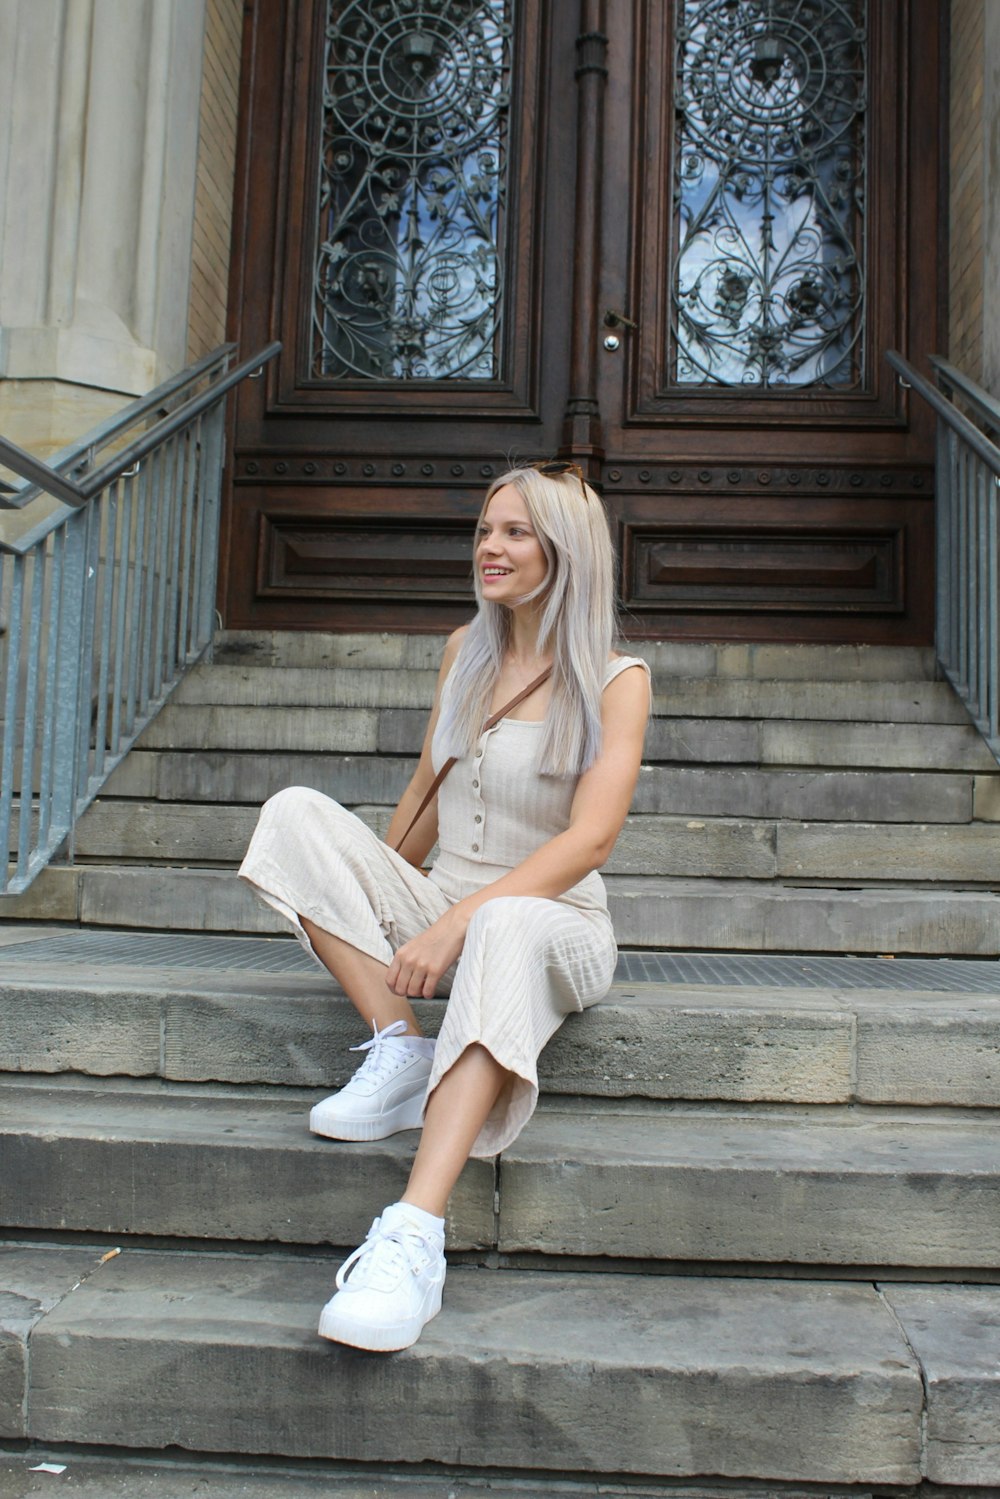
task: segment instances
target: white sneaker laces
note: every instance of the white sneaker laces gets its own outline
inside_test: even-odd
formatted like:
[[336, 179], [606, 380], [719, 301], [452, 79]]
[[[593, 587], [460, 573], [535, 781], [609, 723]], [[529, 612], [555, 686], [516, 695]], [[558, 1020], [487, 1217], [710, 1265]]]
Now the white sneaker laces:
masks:
[[357, 1273], [351, 1277], [351, 1289], [392, 1289], [409, 1272], [417, 1276], [432, 1260], [438, 1252], [438, 1246], [414, 1224], [401, 1224], [389, 1230], [383, 1229], [381, 1217], [373, 1222], [365, 1241], [349, 1255], [336, 1274], [337, 1290], [343, 1289], [349, 1271], [361, 1260]]
[[369, 1052], [355, 1076], [378, 1084], [386, 1080], [398, 1066], [400, 1059], [399, 1051], [384, 1046], [385, 1039], [405, 1034], [407, 1027], [406, 1021], [399, 1019], [380, 1031], [373, 1020], [373, 1037], [358, 1045], [350, 1048], [351, 1051]]

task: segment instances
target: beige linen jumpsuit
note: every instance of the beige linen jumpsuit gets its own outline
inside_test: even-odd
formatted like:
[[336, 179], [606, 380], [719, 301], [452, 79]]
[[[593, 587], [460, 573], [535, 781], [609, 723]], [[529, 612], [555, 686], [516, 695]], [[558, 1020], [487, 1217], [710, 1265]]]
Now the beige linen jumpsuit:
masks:
[[[438, 792], [439, 855], [428, 878], [380, 840], [357, 817], [318, 791], [300, 787], [285, 788], [266, 803], [238, 875], [287, 920], [314, 957], [299, 915], [387, 965], [397, 948], [432, 924], [449, 906], [502, 876], [567, 827], [577, 778], [542, 776], [534, 769], [542, 722], [507, 718], [481, 735], [473, 753], [457, 761]], [[500, 897], [485, 902], [470, 920], [461, 957], [442, 979], [439, 989], [450, 994], [437, 1041], [428, 1094], [470, 1044], [481, 1043], [511, 1075], [473, 1146], [473, 1156], [490, 1157], [514, 1141], [538, 1102], [536, 1059], [567, 1014], [603, 999], [611, 985], [617, 954], [602, 879], [594, 871], [558, 898]], [[639, 658], [622, 656], [609, 663], [604, 686], [629, 667], [649, 668]], [[446, 759], [437, 734], [431, 748], [435, 769]]]

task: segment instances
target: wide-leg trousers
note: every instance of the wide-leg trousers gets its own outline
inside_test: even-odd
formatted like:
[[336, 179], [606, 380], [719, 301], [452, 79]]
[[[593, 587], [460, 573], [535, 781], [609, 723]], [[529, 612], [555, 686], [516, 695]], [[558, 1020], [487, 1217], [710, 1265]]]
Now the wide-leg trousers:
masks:
[[[582, 909], [559, 900], [531, 897], [498, 897], [484, 902], [470, 921], [461, 957], [441, 981], [440, 990], [449, 995], [437, 1042], [427, 1097], [470, 1044], [480, 1043], [511, 1074], [473, 1147], [472, 1155], [486, 1158], [510, 1145], [533, 1112], [538, 1098], [537, 1056], [566, 1016], [605, 997], [614, 973], [616, 951], [609, 917], [604, 909]], [[239, 873], [267, 903], [286, 918], [308, 951], [315, 957], [300, 916], [386, 965], [399, 947], [432, 924], [456, 900], [505, 873], [483, 865], [479, 884], [450, 870], [445, 853], [428, 878], [380, 840], [356, 816], [316, 790], [294, 786], [276, 794], [265, 805]]]

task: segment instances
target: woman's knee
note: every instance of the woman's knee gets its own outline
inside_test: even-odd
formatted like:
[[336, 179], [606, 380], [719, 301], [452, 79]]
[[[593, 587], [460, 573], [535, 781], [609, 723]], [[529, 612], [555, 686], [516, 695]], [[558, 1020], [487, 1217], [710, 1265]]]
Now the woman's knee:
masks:
[[488, 900], [476, 910], [469, 924], [466, 940], [505, 941], [515, 938], [522, 942], [529, 933], [536, 929], [537, 918], [544, 908], [553, 904], [535, 897], [513, 896], [501, 896]]
[[340, 812], [344, 810], [337, 802], [313, 788], [302, 786], [291, 786], [282, 789], [270, 797], [261, 807], [261, 815], [281, 821], [312, 816], [320, 806], [328, 812], [333, 811]]

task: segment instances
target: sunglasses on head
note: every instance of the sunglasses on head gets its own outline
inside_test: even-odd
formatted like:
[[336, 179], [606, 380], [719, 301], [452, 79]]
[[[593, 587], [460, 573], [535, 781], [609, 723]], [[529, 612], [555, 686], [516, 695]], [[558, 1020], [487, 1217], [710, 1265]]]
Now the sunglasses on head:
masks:
[[568, 460], [555, 459], [535, 461], [526, 465], [545, 476], [550, 477], [557, 477], [568, 474], [573, 475], [579, 480], [583, 497], [587, 499], [586, 485], [583, 471], [579, 464]]

